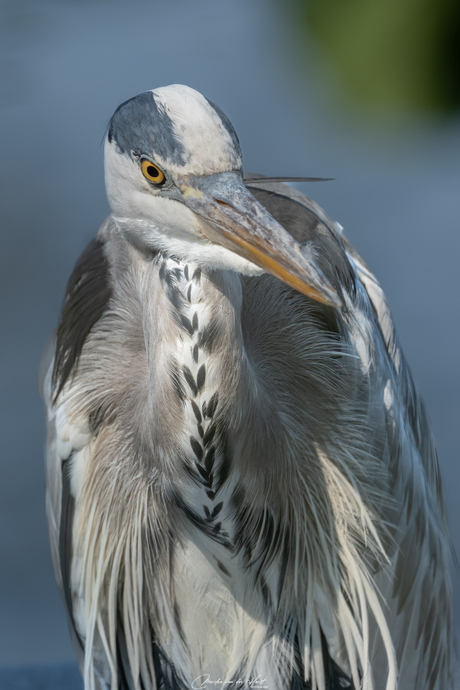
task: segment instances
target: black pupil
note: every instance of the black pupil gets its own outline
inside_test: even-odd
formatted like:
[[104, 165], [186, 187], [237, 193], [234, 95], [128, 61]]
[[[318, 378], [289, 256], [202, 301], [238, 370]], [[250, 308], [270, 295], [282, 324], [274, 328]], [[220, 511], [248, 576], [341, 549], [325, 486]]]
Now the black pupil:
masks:
[[147, 172], [149, 176], [155, 178], [159, 176], [159, 170], [153, 166], [148, 166], [147, 168]]

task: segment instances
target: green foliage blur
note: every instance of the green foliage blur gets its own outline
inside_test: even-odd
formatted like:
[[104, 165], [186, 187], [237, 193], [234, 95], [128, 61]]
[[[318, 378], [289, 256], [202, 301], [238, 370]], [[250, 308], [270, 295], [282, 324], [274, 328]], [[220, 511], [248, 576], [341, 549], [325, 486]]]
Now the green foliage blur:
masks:
[[295, 10], [303, 30], [312, 35], [349, 98], [370, 110], [449, 113], [460, 108], [460, 0], [294, 0]]

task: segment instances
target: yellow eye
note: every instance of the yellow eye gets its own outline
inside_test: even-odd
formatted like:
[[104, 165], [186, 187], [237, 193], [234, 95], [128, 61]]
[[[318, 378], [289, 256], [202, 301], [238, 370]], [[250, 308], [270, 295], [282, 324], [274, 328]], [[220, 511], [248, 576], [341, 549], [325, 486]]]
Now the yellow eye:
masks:
[[161, 185], [165, 180], [165, 176], [161, 170], [149, 160], [146, 159], [141, 162], [141, 169], [144, 176], [148, 181], [156, 185]]

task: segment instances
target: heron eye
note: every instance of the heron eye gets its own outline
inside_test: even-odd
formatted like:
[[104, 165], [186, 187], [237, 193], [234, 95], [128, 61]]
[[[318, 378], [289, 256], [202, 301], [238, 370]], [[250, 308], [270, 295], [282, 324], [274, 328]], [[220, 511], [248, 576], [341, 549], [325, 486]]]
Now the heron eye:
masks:
[[156, 185], [161, 185], [165, 180], [165, 176], [161, 170], [155, 165], [151, 161], [144, 159], [141, 164], [141, 169], [144, 176], [148, 181]]

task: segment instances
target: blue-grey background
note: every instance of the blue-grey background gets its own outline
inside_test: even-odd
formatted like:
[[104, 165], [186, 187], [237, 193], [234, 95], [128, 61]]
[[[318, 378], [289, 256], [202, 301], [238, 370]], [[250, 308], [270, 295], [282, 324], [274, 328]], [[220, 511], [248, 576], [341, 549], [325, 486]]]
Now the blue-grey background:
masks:
[[[54, 581], [48, 549], [44, 509], [44, 477], [43, 472], [44, 416], [36, 385], [38, 363], [48, 334], [56, 325], [67, 278], [78, 255], [108, 212], [104, 188], [101, 140], [109, 117], [120, 102], [144, 90], [176, 82], [191, 85], [220, 105], [234, 123], [242, 145], [246, 170], [268, 174], [331, 176], [335, 182], [301, 186], [337, 220], [379, 278], [387, 294], [405, 351], [430, 412], [440, 452], [452, 536], [459, 552], [460, 511], [458, 450], [460, 361], [459, 278], [460, 118], [420, 114], [374, 119], [347, 103], [307, 33], [299, 34], [289, 4], [267, 0], [47, 0], [0, 1], [0, 306], [1, 310], [0, 607], [0, 667], [74, 663], [64, 613]], [[35, 680], [15, 680], [13, 671], [0, 671], [1, 688], [73, 687], [71, 681], [47, 680], [36, 670]]]

